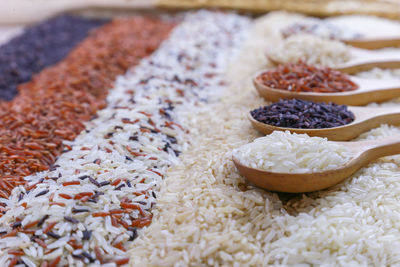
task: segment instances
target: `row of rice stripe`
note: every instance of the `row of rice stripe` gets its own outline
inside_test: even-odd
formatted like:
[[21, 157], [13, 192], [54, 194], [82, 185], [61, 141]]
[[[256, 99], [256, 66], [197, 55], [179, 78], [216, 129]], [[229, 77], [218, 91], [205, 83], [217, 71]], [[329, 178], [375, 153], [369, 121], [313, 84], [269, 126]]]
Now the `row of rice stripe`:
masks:
[[117, 75], [124, 73], [129, 67], [139, 63], [141, 59], [151, 54], [168, 34], [175, 24], [143, 17], [116, 19], [96, 30], [70, 53], [67, 58], [58, 64], [42, 71], [31, 81], [19, 87], [19, 95], [9, 102], [0, 103], [0, 174], [2, 178], [0, 185], [0, 197], [7, 197], [11, 191], [13, 187], [24, 183], [23, 177], [30, 174], [48, 169], [62, 152], [68, 150], [69, 146], [63, 145], [62, 140], [73, 140], [84, 128], [83, 122], [91, 119], [98, 109], [102, 108], [106, 105], [105, 98]]
[[17, 87], [22, 83], [29, 81], [34, 74], [39, 72], [45, 68], [58, 62], [64, 58], [75, 46], [87, 36], [90, 31], [104, 24], [107, 20], [102, 20], [83, 18], [65, 14], [47, 20], [24, 30], [24, 32], [0, 46], [0, 99], [11, 100], [17, 93]]
[[67, 143], [73, 149], [60, 157], [52, 170], [27, 177], [30, 182], [27, 188], [21, 187], [15, 188], [10, 198], [1, 200], [6, 204], [7, 210], [0, 220], [5, 235], [0, 240], [0, 248], [4, 253], [0, 263], [22, 262], [32, 267], [44, 262], [51, 266], [59, 265], [82, 266], [87, 264], [113, 266], [127, 263], [126, 243], [137, 238], [137, 229], [150, 224], [152, 217], [152, 211], [156, 198], [154, 190], [162, 181], [168, 166], [177, 162], [177, 155], [187, 144], [182, 142], [189, 131], [178, 123], [179, 114], [187, 115], [196, 107], [207, 101], [225, 85], [221, 75], [243, 38], [243, 34], [248, 25], [248, 20], [235, 15], [212, 13], [203, 11], [186, 17], [184, 22], [174, 30], [172, 35], [155, 54], [125, 75], [117, 79], [115, 86], [108, 97], [108, 106], [97, 114], [98, 118], [88, 123], [85, 131], [73, 141]]

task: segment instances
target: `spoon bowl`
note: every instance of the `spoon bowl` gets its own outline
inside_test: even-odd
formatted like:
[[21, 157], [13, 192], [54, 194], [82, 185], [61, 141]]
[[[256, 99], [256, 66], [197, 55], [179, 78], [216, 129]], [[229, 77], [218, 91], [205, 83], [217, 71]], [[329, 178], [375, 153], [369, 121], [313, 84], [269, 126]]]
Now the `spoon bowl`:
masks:
[[253, 79], [253, 83], [260, 96], [269, 101], [275, 102], [281, 99], [300, 99], [318, 102], [332, 102], [337, 104], [350, 105], [364, 105], [373, 102], [382, 102], [400, 96], [400, 80], [392, 79], [378, 80], [380, 79], [368, 79], [350, 76], [350, 80], [357, 84], [359, 88], [351, 91], [331, 93], [307, 92], [295, 92], [282, 89], [278, 89], [272, 88], [263, 84], [259, 76], [267, 70], [256, 73]]
[[335, 169], [318, 172], [306, 173], [278, 173], [250, 167], [240, 163], [239, 159], [233, 156], [232, 160], [241, 175], [257, 186], [272, 191], [294, 193], [299, 193], [310, 192], [325, 189], [341, 182], [375, 159], [382, 157], [400, 153], [400, 136], [396, 136], [373, 140], [348, 142], [334, 142], [345, 146], [350, 149], [352, 157], [347, 163]]
[[352, 139], [369, 130], [380, 126], [381, 124], [400, 125], [400, 107], [383, 107], [379, 108], [371, 107], [361, 107], [349, 106], [348, 110], [354, 114], [355, 118], [353, 122], [342, 126], [329, 128], [317, 129], [311, 129], [293, 128], [281, 127], [268, 124], [255, 120], [249, 112], [247, 116], [254, 128], [255, 128], [260, 132], [264, 134], [269, 134], [276, 130], [283, 131], [289, 130], [288, 131], [300, 134], [307, 134], [311, 136], [325, 137], [333, 141], [344, 141]]

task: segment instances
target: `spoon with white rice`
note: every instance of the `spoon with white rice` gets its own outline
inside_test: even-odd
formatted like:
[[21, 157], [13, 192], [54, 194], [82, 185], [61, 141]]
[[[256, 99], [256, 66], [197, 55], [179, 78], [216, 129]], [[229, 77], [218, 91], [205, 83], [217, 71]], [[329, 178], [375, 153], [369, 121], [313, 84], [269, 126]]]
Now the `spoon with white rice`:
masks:
[[258, 138], [251, 143], [244, 145], [233, 151], [233, 161], [240, 174], [256, 185], [265, 189], [273, 191], [296, 193], [316, 191], [330, 187], [339, 183], [353, 174], [368, 163], [378, 158], [400, 153], [400, 136], [396, 136], [373, 140], [349, 142], [337, 142], [329, 141], [325, 138], [311, 137], [305, 134], [300, 134], [277, 131], [264, 137]]
[[356, 48], [346, 45], [339, 41], [326, 39], [321, 37], [309, 34], [297, 34], [283, 40], [280, 44], [269, 47], [266, 54], [267, 58], [274, 64], [281, 64], [290, 62], [295, 63], [301, 60], [309, 64], [332, 68], [347, 73], [354, 73], [370, 69], [375, 67], [382, 68], [400, 68], [400, 52], [393, 49], [375, 50], [371, 50]]

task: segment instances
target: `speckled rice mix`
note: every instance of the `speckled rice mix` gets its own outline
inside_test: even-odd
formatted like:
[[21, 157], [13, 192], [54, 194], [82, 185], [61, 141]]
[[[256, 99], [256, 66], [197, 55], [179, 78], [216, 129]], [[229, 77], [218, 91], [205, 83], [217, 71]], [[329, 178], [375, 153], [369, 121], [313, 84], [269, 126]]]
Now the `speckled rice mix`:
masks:
[[[248, 25], [248, 20], [237, 16], [201, 12], [188, 16], [156, 53], [116, 81], [115, 88], [108, 94], [108, 107], [98, 113], [98, 118], [88, 123], [85, 130], [73, 141], [67, 142], [73, 149], [61, 156], [52, 170], [27, 177], [33, 188], [29, 191], [21, 187], [14, 189], [9, 200], [1, 199], [8, 209], [0, 219], [0, 225], [6, 226], [1, 229], [10, 236], [0, 239], [0, 248], [3, 254], [0, 260], [1, 267], [17, 256], [9, 255], [11, 249], [15, 255], [24, 254], [20, 259], [30, 267], [45, 261], [51, 264], [59, 260], [59, 265], [80, 266], [91, 263], [95, 266], [109, 261], [108, 267], [127, 263], [126, 244], [137, 237], [137, 229], [147, 225], [151, 222], [153, 207], [156, 201], [155, 191], [161, 183], [168, 166], [177, 163], [178, 152], [187, 146], [186, 137], [188, 131], [176, 121], [190, 109], [211, 99], [225, 83], [220, 76], [243, 38], [243, 33]], [[12, 229], [19, 229], [14, 237]]]
[[56, 65], [47, 68], [36, 75], [34, 79], [18, 86], [19, 94], [10, 102], [0, 102], [0, 174], [2, 178], [0, 182], [0, 197], [7, 198], [14, 187], [25, 184], [24, 177], [40, 171], [48, 170], [62, 152], [70, 149], [68, 145], [62, 144], [63, 140], [73, 140], [85, 127], [83, 123], [93, 118], [97, 111], [105, 107], [107, 94], [117, 76], [126, 72], [128, 68], [138, 64], [141, 60], [154, 52], [160, 44], [169, 34], [175, 24], [164, 21], [145, 17], [138, 16], [129, 18], [117, 18], [96, 30], [76, 47], [66, 58]]

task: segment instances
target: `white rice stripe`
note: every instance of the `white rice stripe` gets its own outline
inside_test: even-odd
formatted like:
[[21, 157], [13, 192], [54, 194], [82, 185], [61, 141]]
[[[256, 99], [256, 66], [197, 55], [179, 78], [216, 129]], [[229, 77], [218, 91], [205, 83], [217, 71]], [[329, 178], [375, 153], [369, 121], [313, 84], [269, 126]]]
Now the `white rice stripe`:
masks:
[[[178, 124], [179, 114], [203, 105], [215, 95], [225, 83], [221, 78], [221, 74], [237, 51], [249, 23], [248, 19], [237, 15], [214, 13], [204, 11], [187, 15], [182, 23], [150, 58], [141, 62], [139, 66], [117, 79], [115, 87], [109, 94], [107, 108], [98, 112], [98, 118], [88, 123], [86, 130], [70, 143], [72, 150], [60, 156], [52, 170], [27, 177], [31, 190], [20, 187], [14, 189], [9, 199], [0, 200], [7, 206], [7, 211], [0, 219], [1, 230], [10, 233], [13, 228], [19, 229], [34, 221], [39, 220], [40, 227], [33, 226], [34, 235], [20, 231], [15, 237], [0, 238], [1, 265], [6, 264], [10, 259], [7, 251], [11, 249], [22, 249], [25, 255], [22, 260], [29, 265], [38, 264], [43, 260], [53, 260], [61, 256], [60, 265], [81, 266], [92, 263], [97, 266], [101, 263], [94, 252], [97, 246], [104, 259], [115, 260], [128, 256], [119, 245], [136, 238], [136, 228], [150, 221], [156, 196], [154, 190], [162, 183], [162, 179], [169, 165], [177, 163], [177, 154], [188, 145], [185, 135], [189, 132]], [[50, 231], [44, 232], [52, 222], [57, 222]], [[46, 249], [41, 246], [41, 239], [45, 243]], [[132, 227], [125, 230], [124, 223]]]
[[[249, 185], [243, 177], [239, 176], [231, 160], [231, 150], [260, 136], [250, 125], [245, 115], [248, 111], [266, 103], [255, 93], [251, 80], [253, 74], [266, 66], [272, 66], [265, 60], [264, 53], [267, 44], [274, 42], [282, 22], [291, 20], [291, 16], [280, 13], [272, 13], [256, 20], [250, 37], [240, 59], [233, 64], [229, 75], [234, 85], [225, 90], [219, 102], [209, 106], [198, 119], [196, 124], [189, 124], [194, 130], [192, 150], [184, 152], [181, 158], [183, 164], [169, 169], [158, 199], [158, 208], [154, 215], [153, 222], [138, 239], [131, 251], [133, 266], [400, 266], [400, 212], [400, 156], [386, 157], [378, 160], [337, 186], [320, 192], [290, 196], [268, 192]], [[365, 134], [360, 138], [372, 138], [400, 132], [398, 127], [382, 126]]]

